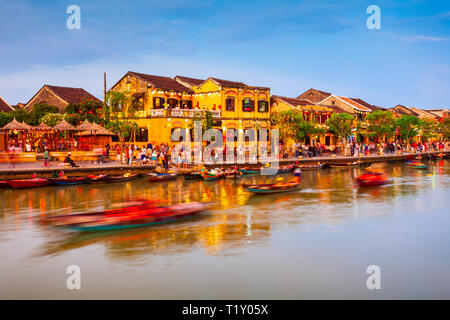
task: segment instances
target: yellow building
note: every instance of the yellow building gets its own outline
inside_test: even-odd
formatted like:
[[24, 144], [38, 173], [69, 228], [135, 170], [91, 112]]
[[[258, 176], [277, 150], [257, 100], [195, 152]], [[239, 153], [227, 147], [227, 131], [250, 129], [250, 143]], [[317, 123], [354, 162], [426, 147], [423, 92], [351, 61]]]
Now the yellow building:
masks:
[[191, 119], [195, 114], [210, 111], [214, 120], [214, 128], [221, 129], [225, 138], [227, 129], [241, 129], [238, 134], [243, 134], [243, 130], [251, 128], [257, 129], [270, 128], [270, 89], [266, 87], [249, 86], [244, 83], [211, 78], [205, 80], [179, 76], [174, 78], [131, 72], [126, 73], [109, 91], [129, 92], [138, 111], [138, 119], [139, 133], [136, 140], [140, 145], [149, 142], [156, 144], [166, 143], [172, 146], [171, 135], [173, 130], [177, 128], [188, 129]]

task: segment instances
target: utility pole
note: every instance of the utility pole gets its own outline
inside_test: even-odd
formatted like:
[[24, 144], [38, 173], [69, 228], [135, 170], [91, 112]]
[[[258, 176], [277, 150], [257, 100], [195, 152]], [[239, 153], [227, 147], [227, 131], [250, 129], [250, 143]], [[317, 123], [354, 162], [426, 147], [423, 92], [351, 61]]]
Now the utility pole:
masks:
[[106, 104], [106, 72], [104, 72], [104, 101]]

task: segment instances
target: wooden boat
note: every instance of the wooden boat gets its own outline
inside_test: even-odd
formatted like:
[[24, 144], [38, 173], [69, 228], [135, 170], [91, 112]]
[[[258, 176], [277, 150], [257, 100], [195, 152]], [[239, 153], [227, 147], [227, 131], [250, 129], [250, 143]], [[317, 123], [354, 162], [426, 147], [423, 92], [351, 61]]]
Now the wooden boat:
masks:
[[225, 178], [230, 179], [237, 179], [242, 177], [243, 176], [242, 172], [235, 170], [231, 171], [226, 171], [224, 174]]
[[170, 173], [147, 173], [148, 181], [153, 182], [162, 181], [166, 181], [176, 179], [177, 175], [177, 173], [172, 172]]
[[143, 227], [158, 224], [172, 222], [192, 217], [206, 210], [209, 204], [195, 203], [189, 203], [166, 206], [155, 206], [153, 202], [149, 201], [139, 201], [130, 203], [123, 207], [98, 213], [90, 213], [54, 216], [46, 217], [41, 220], [41, 223], [47, 224], [79, 231], [98, 231], [115, 230], [129, 228]]
[[388, 177], [382, 173], [370, 171], [367, 171], [355, 179], [359, 187], [366, 187], [379, 186], [385, 184], [389, 181]]
[[243, 168], [238, 168], [237, 170], [243, 174], [245, 175], [252, 174], [258, 174], [260, 173], [260, 169], [251, 169], [247, 167]]
[[82, 184], [86, 183], [86, 177], [64, 177], [62, 178], [48, 178], [53, 184], [58, 185], [63, 185], [61, 186], [70, 185], [75, 185]]
[[293, 171], [294, 170], [294, 166], [292, 165], [288, 165], [290, 166], [285, 166], [279, 167], [278, 172], [279, 173], [289, 173]]
[[260, 184], [244, 184], [243, 186], [249, 191], [258, 194], [279, 193], [298, 189], [300, 187], [300, 183], [298, 182], [286, 182], [284, 183]]
[[208, 181], [217, 180], [223, 177], [224, 175], [224, 174], [221, 170], [215, 169], [216, 170], [207, 171], [203, 171], [201, 175], [201, 176], [203, 179]]
[[133, 180], [137, 178], [138, 174], [127, 174], [123, 175], [114, 175], [116, 176], [110, 175], [106, 175], [94, 177], [89, 177], [85, 180], [89, 183], [94, 184], [101, 184], [108, 183], [121, 182]]
[[44, 178], [33, 178], [31, 179], [24, 179], [6, 180], [6, 183], [13, 188], [17, 189], [20, 188], [30, 188], [47, 186], [51, 184], [51, 183], [48, 179]]
[[[294, 180], [287, 182], [280, 182], [268, 184], [244, 184], [243, 186], [249, 191], [256, 194], [262, 194], [277, 193], [290, 191], [298, 189], [300, 187], [301, 177], [301, 171], [297, 168], [294, 173]], [[278, 179], [282, 180], [284, 178], [278, 178]]]
[[5, 181], [0, 181], [0, 188], [7, 187], [9, 187], [9, 184]]
[[349, 168], [360, 167], [360, 162], [356, 161], [355, 162], [343, 163], [338, 163], [330, 164], [329, 166], [333, 168]]
[[301, 169], [302, 171], [306, 171], [319, 170], [323, 168], [323, 164], [308, 164], [310, 165], [304, 164], [306, 165], [297, 165], [297, 168]]
[[182, 173], [182, 175], [183, 175], [185, 179], [200, 179], [202, 178], [201, 173], [202, 172], [185, 172], [187, 173]]

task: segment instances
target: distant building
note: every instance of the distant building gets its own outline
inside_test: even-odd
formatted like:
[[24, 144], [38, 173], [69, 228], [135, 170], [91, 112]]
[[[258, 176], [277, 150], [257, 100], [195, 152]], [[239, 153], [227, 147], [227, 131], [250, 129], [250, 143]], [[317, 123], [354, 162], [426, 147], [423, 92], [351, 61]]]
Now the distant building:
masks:
[[311, 88], [297, 97], [297, 99], [307, 99], [312, 102], [317, 103], [332, 95], [331, 93]]
[[10, 112], [15, 110], [12, 106], [7, 103], [1, 96], [0, 99], [0, 112]]
[[[336, 106], [324, 106], [313, 102], [308, 99], [292, 98], [274, 95], [271, 98], [271, 112], [277, 112], [292, 109], [301, 110], [304, 120], [314, 124], [319, 127], [327, 130], [326, 121], [330, 118], [333, 113], [342, 113], [346, 111]], [[325, 134], [316, 135], [311, 137], [307, 137], [305, 142], [307, 145], [311, 144], [320, 143], [329, 146], [336, 144], [336, 138], [329, 133], [323, 133]]]
[[357, 102], [350, 98], [336, 95], [332, 94], [318, 103], [321, 105], [337, 107], [361, 119], [363, 119], [367, 114], [372, 112], [372, 109], [367, 107], [362, 104]]
[[92, 99], [100, 105], [104, 103], [103, 102], [85, 90], [81, 88], [77, 88], [65, 87], [49, 85], [44, 85], [25, 105], [24, 107], [27, 111], [31, 111], [34, 105], [39, 104], [46, 103], [46, 104], [58, 107], [61, 113], [65, 112], [65, 107], [70, 104], [80, 104], [84, 98], [88, 98]]
[[429, 112], [439, 117], [441, 118], [439, 119], [444, 119], [449, 117], [450, 115], [450, 110], [448, 109], [429, 109], [431, 110], [426, 110]]

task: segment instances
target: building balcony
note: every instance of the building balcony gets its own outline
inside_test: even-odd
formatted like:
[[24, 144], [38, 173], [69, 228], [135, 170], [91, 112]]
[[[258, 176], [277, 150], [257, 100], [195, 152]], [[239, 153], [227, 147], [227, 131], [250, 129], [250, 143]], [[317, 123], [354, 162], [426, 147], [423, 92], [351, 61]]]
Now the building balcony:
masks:
[[211, 112], [213, 118], [220, 118], [221, 116], [221, 111], [219, 110], [209, 110], [187, 109], [151, 109], [150, 112], [150, 116], [155, 118], [159, 117], [166, 118], [164, 117], [181, 118], [191, 118], [195, 116], [193, 115], [200, 114], [201, 114], [207, 111]]

